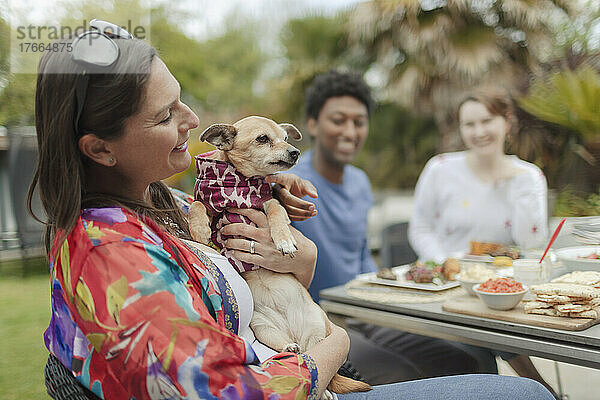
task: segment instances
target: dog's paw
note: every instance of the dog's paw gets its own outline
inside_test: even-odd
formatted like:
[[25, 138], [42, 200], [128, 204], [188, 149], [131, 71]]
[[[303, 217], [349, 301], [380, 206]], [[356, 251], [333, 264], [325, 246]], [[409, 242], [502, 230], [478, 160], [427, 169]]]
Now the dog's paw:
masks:
[[289, 343], [283, 348], [283, 352], [292, 352], [298, 354], [301, 352], [299, 345], [296, 343]]
[[325, 390], [322, 395], [321, 394], [320, 400], [333, 400], [334, 398], [333, 394], [328, 390]]
[[292, 256], [297, 249], [296, 245], [297, 243], [293, 235], [292, 234], [288, 225], [284, 225], [279, 227], [272, 227], [271, 231], [272, 239], [276, 246], [277, 250], [282, 252], [284, 255], [288, 254]]
[[194, 201], [190, 206], [188, 214], [188, 224], [191, 236], [193, 240], [203, 244], [209, 244], [211, 236], [210, 219], [206, 212], [205, 206], [199, 201]]
[[285, 240], [280, 241], [275, 243], [277, 248], [277, 250], [281, 251], [283, 255], [289, 255], [293, 257], [296, 250], [297, 250], [296, 246], [292, 243]]

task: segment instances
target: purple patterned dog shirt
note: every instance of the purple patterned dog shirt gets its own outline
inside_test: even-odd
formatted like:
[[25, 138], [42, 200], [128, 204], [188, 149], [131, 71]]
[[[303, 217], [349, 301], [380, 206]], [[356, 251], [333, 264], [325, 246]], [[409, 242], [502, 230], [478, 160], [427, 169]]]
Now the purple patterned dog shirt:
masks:
[[259, 269], [257, 265], [246, 263], [233, 258], [231, 252], [223, 247], [225, 240], [231, 236], [221, 236], [220, 229], [228, 223], [237, 222], [242, 222], [254, 225], [247, 217], [227, 212], [225, 208], [252, 208], [262, 210], [265, 202], [273, 198], [271, 186], [265, 181], [264, 177], [254, 177], [248, 178], [239, 173], [231, 163], [207, 158], [216, 152], [213, 151], [195, 156], [197, 171], [194, 192], [194, 199], [203, 203], [212, 218], [211, 229], [212, 233], [211, 240], [221, 250], [221, 254], [227, 257], [234, 267], [240, 272]]

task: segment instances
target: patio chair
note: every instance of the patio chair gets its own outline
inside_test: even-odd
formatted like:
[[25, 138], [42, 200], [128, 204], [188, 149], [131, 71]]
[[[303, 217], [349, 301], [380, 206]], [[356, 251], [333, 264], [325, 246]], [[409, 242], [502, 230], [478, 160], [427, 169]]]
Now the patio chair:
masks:
[[[42, 237], [44, 226], [29, 215], [26, 206], [26, 201], [28, 190], [33, 178], [37, 161], [37, 145], [34, 127], [22, 127], [9, 130], [9, 148], [8, 152], [9, 178], [9, 185], [12, 202], [13, 213], [16, 223], [17, 231], [22, 257], [25, 264], [34, 255], [41, 253], [33, 253], [35, 249], [40, 249], [42, 245]], [[43, 209], [37, 193], [32, 200], [32, 207], [37, 216], [44, 217]]]
[[[55, 400], [102, 400], [93, 393], [79, 383], [68, 369], [62, 365], [58, 359], [54, 355], [50, 354], [44, 370], [46, 388], [49, 395]], [[347, 377], [358, 380], [363, 380], [357, 370], [347, 361], [339, 368], [338, 373]]]
[[380, 253], [381, 265], [383, 267], [390, 267], [407, 264], [414, 262], [418, 257], [410, 245], [408, 239], [408, 222], [401, 222], [386, 226], [382, 231], [382, 236]]
[[58, 359], [54, 355], [50, 354], [44, 370], [45, 379], [45, 383], [49, 396], [56, 400], [101, 400], [97, 396], [79, 383], [68, 369], [62, 365]]

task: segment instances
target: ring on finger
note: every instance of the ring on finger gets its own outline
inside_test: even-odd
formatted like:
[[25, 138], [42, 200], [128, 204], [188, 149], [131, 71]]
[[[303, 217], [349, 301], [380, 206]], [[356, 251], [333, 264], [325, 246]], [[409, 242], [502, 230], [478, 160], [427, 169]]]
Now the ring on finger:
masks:
[[250, 245], [250, 254], [254, 254], [255, 252], [255, 241], [253, 240], [251, 240]]

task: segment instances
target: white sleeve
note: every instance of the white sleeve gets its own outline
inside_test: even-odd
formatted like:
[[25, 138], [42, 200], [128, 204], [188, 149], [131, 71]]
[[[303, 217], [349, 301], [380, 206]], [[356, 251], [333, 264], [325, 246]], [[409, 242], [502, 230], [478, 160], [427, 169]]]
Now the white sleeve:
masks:
[[547, 196], [547, 186], [545, 177], [540, 169], [534, 166], [533, 168], [524, 173], [518, 175], [511, 180], [508, 192], [509, 200], [512, 204], [512, 213], [513, 217], [512, 232], [512, 237], [515, 243], [523, 249], [536, 248], [543, 247], [547, 241], [548, 233]]
[[439, 169], [439, 162], [434, 156], [426, 165], [419, 178], [415, 189], [414, 202], [414, 210], [409, 223], [408, 236], [410, 244], [416, 253], [420, 260], [433, 260], [437, 262], [443, 262], [445, 259], [445, 253], [435, 233], [434, 227], [436, 222], [436, 215], [439, 205], [436, 196], [436, 179]]

